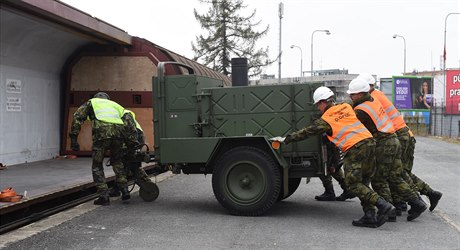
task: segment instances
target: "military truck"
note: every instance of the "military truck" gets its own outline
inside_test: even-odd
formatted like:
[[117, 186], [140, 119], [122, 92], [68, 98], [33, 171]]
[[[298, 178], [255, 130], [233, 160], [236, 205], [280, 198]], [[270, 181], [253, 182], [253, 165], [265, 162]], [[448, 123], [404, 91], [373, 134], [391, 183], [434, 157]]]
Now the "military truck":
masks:
[[[318, 111], [313, 104], [313, 92], [320, 84], [298, 84], [224, 87], [222, 80], [196, 75], [190, 66], [175, 62], [161, 62], [158, 66], [158, 75], [153, 78], [154, 160], [161, 166], [178, 166], [183, 174], [212, 174], [212, 186], [214, 194], [219, 203], [233, 215], [256, 216], [264, 214], [278, 201], [285, 199], [295, 192], [303, 177], [316, 177], [325, 173], [325, 147], [319, 135], [300, 142], [280, 146], [275, 142], [268, 140], [275, 136], [284, 136], [305, 126], [318, 116]], [[179, 66], [187, 75], [170, 75], [169, 72], [178, 72]], [[168, 75], [164, 74], [168, 68]]]

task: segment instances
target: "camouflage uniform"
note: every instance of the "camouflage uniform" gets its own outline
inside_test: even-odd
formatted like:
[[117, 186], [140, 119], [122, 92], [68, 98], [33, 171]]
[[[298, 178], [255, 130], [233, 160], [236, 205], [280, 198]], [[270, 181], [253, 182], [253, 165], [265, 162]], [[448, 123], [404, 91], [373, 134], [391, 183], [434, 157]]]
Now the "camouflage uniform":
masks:
[[[372, 181], [372, 187], [386, 200], [393, 203], [392, 197], [392, 193], [397, 193], [406, 201], [417, 199], [417, 195], [403, 178], [403, 166], [401, 160], [401, 146], [396, 134], [394, 133], [386, 133], [378, 131], [371, 117], [364, 111], [354, 109], [358, 118], [372, 134], [377, 141], [376, 152], [376, 159], [377, 165], [376, 173]], [[363, 97], [357, 100], [353, 104], [353, 108], [366, 101], [375, 101], [367, 92]]]
[[[414, 156], [415, 145], [416, 141], [414, 137], [409, 134], [409, 128], [405, 127], [396, 131], [397, 135], [402, 147], [402, 156], [401, 158], [404, 170], [403, 177], [408, 184], [410, 184], [414, 191], [420, 192], [420, 194], [427, 195], [433, 191], [429, 185], [412, 173], [412, 171]], [[404, 202], [403, 198], [397, 193], [392, 195], [396, 203]]]
[[133, 162], [128, 159], [132, 156], [137, 145], [141, 145], [145, 143], [144, 132], [140, 129], [136, 128], [136, 122], [133, 116], [128, 112], [121, 116], [125, 126], [124, 137], [125, 142], [124, 147], [127, 153], [123, 156], [123, 163], [129, 176], [133, 176], [135, 181], [151, 182], [151, 181], [145, 171], [141, 168], [142, 162]]
[[91, 103], [91, 101], [87, 101], [77, 109], [73, 116], [73, 120], [69, 135], [77, 137], [81, 129], [81, 125], [89, 118], [91, 120], [92, 128], [92, 139], [93, 143], [92, 152], [92, 171], [93, 179], [96, 184], [98, 192], [101, 197], [108, 197], [108, 187], [106, 183], [103, 167], [103, 161], [106, 151], [110, 149], [110, 161], [116, 176], [116, 181], [118, 185], [123, 186], [127, 185], [126, 173], [123, 165], [121, 161], [122, 151], [122, 141], [123, 125], [109, 123], [100, 121], [96, 119]]
[[[374, 209], [374, 207], [380, 197], [376, 192], [369, 188], [370, 181], [375, 171], [375, 140], [371, 138], [367, 138], [357, 143], [346, 152], [344, 152], [344, 161], [343, 166], [345, 174], [345, 185], [349, 191], [356, 195], [360, 200], [364, 211]], [[313, 135], [319, 135], [325, 133], [332, 136], [332, 127], [324, 120], [321, 118], [313, 121], [311, 125], [307, 126], [296, 132], [292, 133], [286, 137], [284, 142], [287, 144], [291, 142], [303, 140]]]
[[325, 189], [325, 191], [323, 195], [316, 196], [315, 199], [320, 200], [334, 200], [336, 199], [332, 181], [332, 177], [338, 182], [343, 191], [342, 196], [345, 198], [340, 200], [344, 200], [347, 198], [352, 198], [352, 194], [348, 195], [347, 191], [345, 184], [345, 178], [341, 163], [340, 162], [340, 149], [336, 147], [333, 143], [329, 141], [325, 135], [323, 135], [323, 142], [326, 146], [327, 150], [327, 161], [328, 165], [327, 174], [319, 176]]

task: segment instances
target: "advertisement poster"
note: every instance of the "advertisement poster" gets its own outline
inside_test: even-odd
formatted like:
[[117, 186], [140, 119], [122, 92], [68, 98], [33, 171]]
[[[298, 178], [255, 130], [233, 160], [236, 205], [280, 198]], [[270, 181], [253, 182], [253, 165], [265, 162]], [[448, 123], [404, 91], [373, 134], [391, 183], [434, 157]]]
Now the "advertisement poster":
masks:
[[410, 84], [410, 80], [406, 78], [407, 79], [400, 79], [396, 78], [395, 80], [394, 78], [394, 104], [397, 109], [412, 109], [412, 102]]
[[447, 70], [446, 75], [446, 114], [460, 114], [460, 70]]
[[397, 109], [410, 110], [429, 110], [433, 102], [432, 77], [393, 77], [394, 87], [394, 104]]

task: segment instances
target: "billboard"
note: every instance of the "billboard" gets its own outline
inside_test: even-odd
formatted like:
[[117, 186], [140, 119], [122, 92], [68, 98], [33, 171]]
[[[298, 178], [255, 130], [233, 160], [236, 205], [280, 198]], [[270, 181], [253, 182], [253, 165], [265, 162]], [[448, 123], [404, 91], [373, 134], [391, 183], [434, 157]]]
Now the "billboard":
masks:
[[429, 110], [433, 102], [433, 89], [432, 85], [433, 79], [430, 77], [421, 77], [399, 76], [393, 76], [393, 102], [395, 107], [399, 110]]
[[446, 114], [460, 114], [460, 70], [447, 70], [446, 73], [446, 99]]

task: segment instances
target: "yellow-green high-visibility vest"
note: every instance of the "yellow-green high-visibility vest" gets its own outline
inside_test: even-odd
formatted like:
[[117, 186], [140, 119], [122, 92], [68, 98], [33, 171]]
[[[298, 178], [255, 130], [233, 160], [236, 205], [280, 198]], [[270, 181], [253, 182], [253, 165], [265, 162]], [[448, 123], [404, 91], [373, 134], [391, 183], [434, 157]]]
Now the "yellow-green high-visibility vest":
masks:
[[124, 124], [121, 118], [122, 114], [123, 116], [124, 109], [122, 106], [115, 102], [110, 100], [99, 98], [93, 98], [91, 99], [90, 99], [93, 110], [96, 117], [99, 121], [116, 124]]

